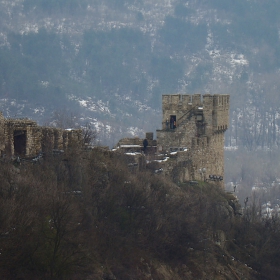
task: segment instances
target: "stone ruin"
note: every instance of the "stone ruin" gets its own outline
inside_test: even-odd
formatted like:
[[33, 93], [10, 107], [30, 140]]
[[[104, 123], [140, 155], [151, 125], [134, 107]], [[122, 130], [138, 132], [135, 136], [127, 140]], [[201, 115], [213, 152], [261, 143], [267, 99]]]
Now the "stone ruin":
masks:
[[0, 148], [1, 158], [5, 155], [12, 157], [16, 156], [23, 157], [30, 157], [38, 155], [40, 153], [44, 153], [51, 152], [55, 150], [60, 151], [66, 150], [70, 144], [75, 141], [81, 141], [82, 137], [82, 133], [81, 130], [67, 129], [65, 130], [56, 128], [40, 126], [34, 121], [27, 119], [5, 119], [0, 111]]
[[[222, 181], [224, 174], [224, 134], [229, 124], [229, 95], [207, 94], [203, 95], [197, 94], [193, 95], [176, 94], [174, 95], [162, 95], [162, 128], [156, 131], [156, 140], [152, 132], [148, 132], [145, 139], [137, 138], [125, 138], [120, 140], [114, 150], [128, 156], [128, 164], [134, 171], [144, 168], [150, 169], [155, 173], [170, 177], [175, 182], [180, 182], [202, 180], [209, 180]], [[0, 150], [1, 156], [10, 156], [31, 157], [43, 153], [66, 150], [73, 143], [82, 142], [82, 130], [64, 129], [40, 126], [34, 121], [27, 119], [5, 119], [0, 112]]]
[[174, 95], [162, 95], [162, 128], [156, 131], [156, 140], [153, 139], [153, 133], [147, 133], [145, 138], [149, 141], [145, 152], [143, 144], [144, 139], [136, 138], [131, 139], [127, 138], [120, 140], [116, 147], [118, 149], [124, 153], [132, 155], [135, 153], [145, 153], [148, 160], [147, 168], [151, 168], [156, 173], [160, 173], [172, 178], [176, 182], [204, 180], [222, 181], [224, 176], [224, 134], [229, 125], [229, 95], [217, 94], [212, 95], [208, 94], [203, 95], [197, 94], [192, 95], [176, 94]]

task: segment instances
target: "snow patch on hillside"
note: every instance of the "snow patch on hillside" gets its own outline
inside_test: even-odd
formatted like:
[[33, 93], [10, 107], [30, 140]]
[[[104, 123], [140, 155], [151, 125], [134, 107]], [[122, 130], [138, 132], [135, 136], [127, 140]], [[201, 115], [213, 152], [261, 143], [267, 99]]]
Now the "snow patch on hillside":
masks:
[[80, 98], [72, 95], [72, 96], [69, 97], [70, 100], [73, 100], [79, 103], [80, 107], [81, 107], [89, 111], [96, 112], [100, 112], [112, 115], [108, 106], [108, 102], [107, 104], [105, 103], [101, 100], [95, 101], [90, 97], [88, 97], [85, 99]]

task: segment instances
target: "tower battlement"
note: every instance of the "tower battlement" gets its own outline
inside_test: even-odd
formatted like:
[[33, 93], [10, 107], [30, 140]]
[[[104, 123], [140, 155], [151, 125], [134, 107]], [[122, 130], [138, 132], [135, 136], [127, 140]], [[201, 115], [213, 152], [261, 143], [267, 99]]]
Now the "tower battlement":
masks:
[[182, 175], [183, 180], [194, 180], [199, 179], [201, 175], [198, 171], [202, 169], [207, 170], [204, 175], [216, 174], [223, 177], [224, 173], [224, 133], [227, 129], [229, 125], [229, 108], [230, 106], [229, 95], [225, 94], [207, 94], [203, 95], [197, 94], [192, 95], [178, 94], [172, 95], [162, 95], [162, 129], [157, 131], [157, 146], [159, 152], [168, 152], [175, 147], [179, 149], [183, 147], [189, 150], [185, 160], [189, 163], [187, 167], [188, 171], [184, 170], [186, 175]]
[[[203, 95], [197, 94], [192, 95], [182, 94], [175, 94], [171, 95], [162, 95], [162, 128], [157, 131], [157, 137], [154, 141], [152, 134], [148, 133], [145, 140], [141, 139], [122, 139], [116, 146], [125, 152], [130, 152], [136, 149], [145, 153], [154, 155], [155, 148], [157, 151], [157, 156], [166, 158], [151, 163], [152, 167], [148, 168], [153, 169], [154, 165], [158, 168], [153, 171], [157, 174], [161, 174], [169, 177], [177, 183], [186, 181], [207, 179], [214, 180], [221, 180], [224, 176], [224, 134], [229, 125], [229, 120], [230, 96], [225, 94], [216, 94], [212, 95], [208, 94]], [[148, 147], [144, 147], [144, 140]]]
[[191, 95], [177, 94], [172, 95], [162, 95], [162, 129], [167, 128], [167, 123], [171, 124], [169, 128], [172, 128], [171, 118], [175, 123], [176, 128], [184, 121], [184, 117], [188, 116], [188, 112], [194, 113], [195, 109], [197, 111], [197, 115], [203, 116], [204, 122], [207, 126], [207, 130], [210, 134], [212, 131], [227, 130], [229, 123], [229, 95], [219, 95], [217, 94], [213, 95], [207, 94], [203, 95], [197, 94]]

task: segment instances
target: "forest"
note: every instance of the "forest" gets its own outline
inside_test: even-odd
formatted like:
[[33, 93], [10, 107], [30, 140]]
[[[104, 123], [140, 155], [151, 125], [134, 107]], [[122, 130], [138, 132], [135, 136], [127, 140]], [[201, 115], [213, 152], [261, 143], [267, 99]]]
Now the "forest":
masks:
[[194, 185], [189, 183], [175, 184], [160, 175], [152, 173], [148, 170], [130, 170], [127, 156], [99, 148], [85, 151], [75, 146], [66, 153], [59, 155], [47, 154], [37, 163], [0, 161], [0, 271], [1, 279], [121, 279], [205, 279], [237, 279], [280, 279], [279, 263], [280, 221], [278, 217], [268, 218], [261, 216], [256, 203], [242, 209], [233, 193], [226, 192], [214, 183], [199, 182]]

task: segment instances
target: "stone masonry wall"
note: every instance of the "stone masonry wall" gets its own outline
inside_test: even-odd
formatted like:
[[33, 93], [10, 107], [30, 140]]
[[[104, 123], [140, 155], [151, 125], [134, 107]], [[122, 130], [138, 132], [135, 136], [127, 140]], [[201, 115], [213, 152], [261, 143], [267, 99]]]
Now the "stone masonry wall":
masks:
[[55, 149], [60, 150], [64, 150], [74, 141], [76, 143], [82, 140], [82, 134], [81, 130], [64, 130], [56, 128], [44, 127], [38, 126], [36, 122], [28, 119], [5, 119], [0, 112], [0, 151], [2, 156], [5, 154], [9, 156], [15, 156], [28, 157], [37, 155], [41, 152], [50, 152]]
[[[197, 180], [206, 179], [211, 175], [224, 176], [224, 133], [228, 127], [229, 123], [229, 95], [213, 95], [207, 94], [202, 96], [198, 94], [192, 96], [188, 95], [177, 95], [163, 95], [162, 100], [162, 108], [163, 112], [162, 125], [162, 129], [157, 131], [157, 143], [159, 152], [170, 152], [177, 147], [179, 151], [182, 147], [187, 148], [187, 152], [177, 154], [175, 163], [170, 161], [168, 168], [168, 172], [180, 180]], [[172, 128], [168, 123], [172, 118], [176, 118], [176, 127]], [[201, 173], [202, 168], [206, 171]]]
[[4, 128], [5, 132], [5, 149], [8, 154], [12, 155], [17, 154], [16, 147], [15, 139], [21, 135], [22, 135], [21, 144], [21, 148], [24, 153], [26, 157], [34, 153], [35, 154], [34, 150], [38, 150], [40, 146], [40, 138], [38, 135], [38, 127], [36, 122], [25, 119], [6, 119]]
[[[171, 178], [174, 182], [179, 182], [195, 180], [208, 180], [210, 175], [215, 175], [220, 178], [224, 177], [224, 133], [228, 127], [229, 123], [229, 95], [214, 95], [206, 94], [202, 96], [200, 94], [188, 95], [175, 94], [173, 95], [162, 95], [162, 129], [158, 130], [156, 140], [153, 140], [153, 133], [147, 133], [148, 146], [157, 148], [156, 153], [154, 149], [148, 149], [144, 151], [148, 157], [147, 168], [154, 171], [157, 174]], [[115, 148], [124, 153], [133, 154], [130, 152], [143, 152], [143, 139], [137, 138], [124, 138], [119, 141]]]
[[[147, 133], [146, 138], [150, 146], [157, 146], [157, 159], [149, 162], [147, 168], [154, 170], [155, 173], [164, 175], [174, 180], [174, 182], [180, 182], [194, 180], [205, 180], [209, 178], [209, 175], [224, 176], [224, 133], [228, 127], [229, 121], [229, 95], [214, 95], [206, 94], [202, 96], [200, 94], [188, 95], [175, 94], [173, 95], [162, 95], [162, 129], [157, 131], [157, 137], [154, 141], [152, 133]], [[125, 153], [134, 150], [143, 151], [143, 139], [137, 138], [125, 138], [120, 140], [116, 147], [120, 148]], [[148, 150], [149, 159], [154, 150]]]

